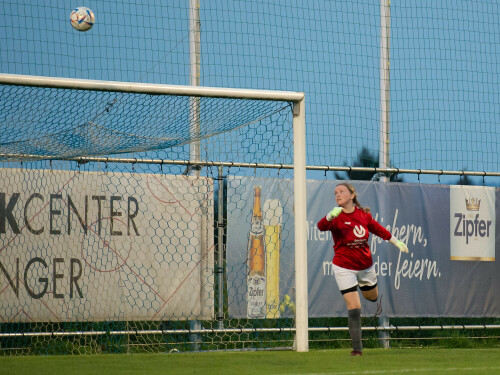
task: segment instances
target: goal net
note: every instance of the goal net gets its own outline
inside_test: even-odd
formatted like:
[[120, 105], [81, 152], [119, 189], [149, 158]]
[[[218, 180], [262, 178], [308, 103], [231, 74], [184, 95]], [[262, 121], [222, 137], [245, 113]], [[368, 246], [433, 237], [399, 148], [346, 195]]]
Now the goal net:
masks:
[[297, 350], [307, 350], [307, 294], [305, 263], [298, 271], [295, 264], [306, 256], [305, 233], [305, 199], [294, 200], [294, 191], [305, 195], [305, 150], [303, 93], [218, 89], [6, 75], [0, 75], [0, 239], [0, 350], [7, 354], [59, 354], [66, 353], [153, 352], [288, 347], [296, 341]]

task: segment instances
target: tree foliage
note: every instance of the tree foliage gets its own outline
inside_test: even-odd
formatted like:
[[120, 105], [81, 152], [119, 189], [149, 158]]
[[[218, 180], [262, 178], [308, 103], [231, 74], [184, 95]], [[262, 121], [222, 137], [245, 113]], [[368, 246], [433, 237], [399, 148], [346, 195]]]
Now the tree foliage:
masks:
[[[375, 155], [366, 147], [364, 145], [358, 154], [357, 158], [352, 165], [348, 165], [346, 161], [343, 166], [360, 167], [368, 167], [372, 168], [379, 167], [379, 157]], [[353, 170], [354, 171], [342, 172], [335, 172], [336, 179], [341, 180], [370, 180], [374, 179], [375, 173], [371, 171], [366, 172]], [[399, 176], [393, 174], [389, 177], [391, 182], [403, 182], [404, 180]]]

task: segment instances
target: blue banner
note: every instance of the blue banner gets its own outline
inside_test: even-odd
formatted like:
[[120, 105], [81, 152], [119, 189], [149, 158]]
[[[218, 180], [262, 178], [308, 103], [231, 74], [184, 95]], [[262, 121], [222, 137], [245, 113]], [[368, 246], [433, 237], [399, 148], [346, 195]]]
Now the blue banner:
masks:
[[[500, 297], [494, 286], [500, 285], [500, 266], [496, 258], [496, 250], [500, 241], [500, 230], [496, 218], [499, 206], [500, 189], [491, 187], [457, 186], [350, 181], [356, 188], [361, 205], [370, 207], [372, 215], [377, 221], [408, 246], [410, 253], [400, 253], [395, 246], [373, 235], [369, 239], [373, 259], [378, 277], [379, 293], [382, 303], [383, 315], [390, 317], [500, 317]], [[246, 317], [247, 243], [252, 213], [253, 185], [262, 186], [262, 200], [280, 200], [282, 208], [282, 219], [279, 268], [279, 291], [282, 316], [293, 314], [293, 310], [285, 307], [293, 306], [294, 246], [293, 185], [291, 181], [247, 177], [228, 180], [228, 203], [228, 225], [227, 256], [229, 312], [232, 317]], [[346, 308], [333, 274], [332, 261], [334, 254], [331, 233], [318, 231], [316, 224], [335, 205], [334, 188], [340, 181], [308, 180], [307, 185], [308, 284], [309, 317], [330, 317], [345, 316]], [[375, 314], [376, 305], [366, 300], [362, 305], [364, 315]], [[266, 277], [272, 279], [273, 268]]]

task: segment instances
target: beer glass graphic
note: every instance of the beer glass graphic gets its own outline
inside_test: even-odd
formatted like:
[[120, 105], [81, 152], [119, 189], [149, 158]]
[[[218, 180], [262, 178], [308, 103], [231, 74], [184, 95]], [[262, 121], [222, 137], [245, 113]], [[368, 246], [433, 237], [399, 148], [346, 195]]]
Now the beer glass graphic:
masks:
[[282, 223], [283, 209], [278, 199], [270, 199], [265, 201], [263, 208], [264, 216], [265, 241], [266, 257], [266, 300], [267, 304], [266, 313], [266, 318], [279, 318], [279, 304], [280, 300], [279, 281], [281, 239]]

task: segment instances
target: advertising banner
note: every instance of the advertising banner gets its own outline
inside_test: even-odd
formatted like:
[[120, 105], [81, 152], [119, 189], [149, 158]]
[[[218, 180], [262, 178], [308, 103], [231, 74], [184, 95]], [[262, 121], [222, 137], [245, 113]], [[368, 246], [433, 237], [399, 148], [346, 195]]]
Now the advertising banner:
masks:
[[0, 322], [57, 321], [158, 320], [177, 318], [213, 319], [213, 270], [214, 266], [213, 207], [213, 180], [205, 178], [148, 174], [43, 170], [0, 169]]
[[[393, 245], [373, 235], [368, 239], [378, 279], [379, 292], [384, 316], [391, 317], [454, 317], [500, 317], [500, 297], [494, 286], [500, 284], [500, 267], [496, 257], [500, 241], [500, 232], [496, 217], [499, 210], [499, 188], [468, 186], [457, 186], [349, 181], [356, 188], [360, 204], [370, 207], [373, 218], [409, 247], [409, 254], [402, 253]], [[293, 303], [294, 226], [293, 213], [293, 184], [271, 180], [247, 177], [244, 182], [238, 179], [228, 181], [229, 190], [238, 194], [238, 199], [247, 199], [248, 204], [237, 210], [231, 210], [232, 199], [228, 197], [228, 273], [232, 285], [242, 285], [241, 289], [228, 290], [232, 303], [228, 308], [232, 317], [251, 317], [246, 314], [246, 255], [252, 205], [252, 190], [247, 187], [260, 186], [263, 200], [269, 199], [280, 200], [282, 209], [281, 247], [279, 263], [280, 302]], [[331, 232], [320, 232], [315, 224], [336, 205], [334, 197], [335, 186], [342, 181], [308, 180], [307, 185], [307, 220], [308, 248], [308, 289], [310, 317], [334, 317], [346, 315], [346, 307], [333, 275], [332, 261], [334, 254]], [[376, 314], [376, 304], [365, 300], [362, 305], [364, 315]], [[286, 309], [282, 314], [292, 315], [293, 311]]]

